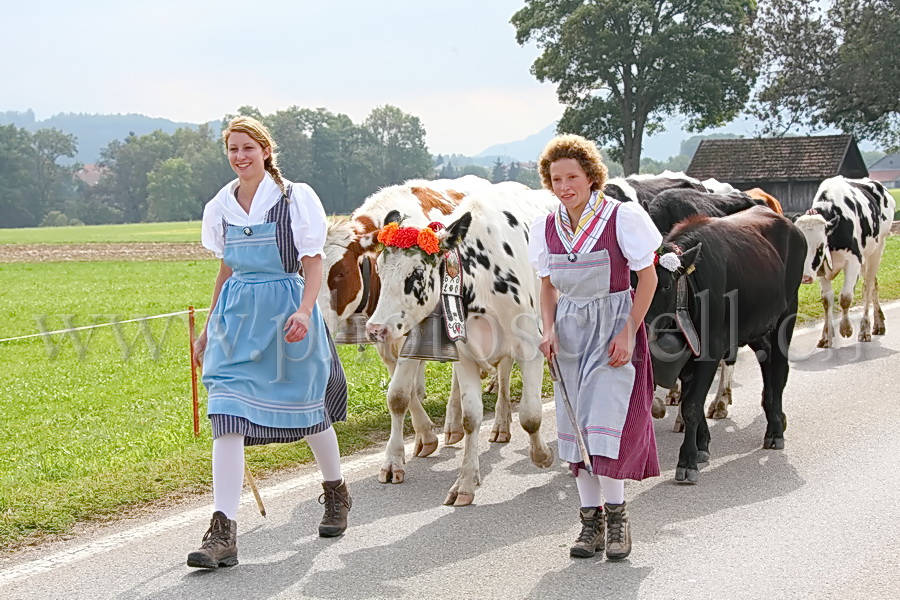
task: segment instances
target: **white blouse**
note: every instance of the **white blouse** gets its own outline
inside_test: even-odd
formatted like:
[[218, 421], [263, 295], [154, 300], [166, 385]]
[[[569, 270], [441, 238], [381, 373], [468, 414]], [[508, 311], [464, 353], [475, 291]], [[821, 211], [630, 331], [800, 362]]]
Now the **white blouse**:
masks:
[[[223, 258], [225, 235], [222, 225], [223, 219], [232, 225], [245, 226], [265, 223], [266, 214], [281, 198], [282, 192], [272, 177], [267, 173], [255, 194], [248, 214], [238, 203], [234, 193], [240, 180], [235, 180], [223, 187], [205, 207], [202, 221], [201, 236], [202, 245], [213, 252], [217, 258]], [[294, 183], [292, 186], [289, 207], [294, 244], [299, 258], [318, 255], [324, 257], [324, 246], [327, 223], [324, 209], [319, 198], [310, 186], [304, 183]], [[292, 183], [285, 180], [285, 185]]]
[[[631, 270], [638, 271], [652, 265], [654, 261], [654, 254], [662, 242], [662, 237], [644, 208], [636, 202], [621, 202], [608, 197], [605, 201], [619, 203], [616, 234], [619, 246]], [[528, 258], [539, 277], [547, 277], [550, 273], [550, 255], [545, 234], [547, 215], [536, 218], [532, 225], [529, 238]]]

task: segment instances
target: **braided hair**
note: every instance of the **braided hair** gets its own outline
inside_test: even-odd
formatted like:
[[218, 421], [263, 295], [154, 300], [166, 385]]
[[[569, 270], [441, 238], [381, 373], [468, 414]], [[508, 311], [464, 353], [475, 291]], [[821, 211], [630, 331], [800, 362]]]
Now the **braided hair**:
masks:
[[229, 135], [234, 132], [239, 132], [247, 134], [264, 149], [270, 148], [270, 156], [264, 160], [264, 168], [272, 177], [284, 195], [285, 191], [285, 184], [280, 170], [277, 165], [277, 146], [269, 130], [259, 120], [246, 116], [240, 116], [232, 119], [223, 132], [223, 137], [226, 154]]

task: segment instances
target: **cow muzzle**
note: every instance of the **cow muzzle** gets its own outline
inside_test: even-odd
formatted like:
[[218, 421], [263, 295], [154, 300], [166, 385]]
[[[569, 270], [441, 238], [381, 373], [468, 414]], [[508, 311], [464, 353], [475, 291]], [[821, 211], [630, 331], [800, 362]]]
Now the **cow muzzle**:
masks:
[[812, 276], [807, 275], [803, 275], [801, 281], [802, 284], [809, 284], [813, 283], [814, 279]]
[[366, 325], [366, 333], [369, 340], [375, 343], [382, 343], [386, 341], [387, 337], [387, 326], [380, 324], [370, 324], [372, 323]]

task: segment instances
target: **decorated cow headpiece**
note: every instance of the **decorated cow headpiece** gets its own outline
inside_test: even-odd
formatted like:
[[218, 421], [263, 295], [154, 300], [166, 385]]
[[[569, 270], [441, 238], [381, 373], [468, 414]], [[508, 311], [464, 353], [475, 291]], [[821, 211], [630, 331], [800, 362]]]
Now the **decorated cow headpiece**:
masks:
[[654, 264], [658, 264], [670, 272], [678, 274], [684, 273], [689, 274], [694, 271], [695, 267], [693, 260], [685, 267], [682, 261], [682, 257], [685, 253], [677, 244], [669, 243], [673, 250], [667, 250], [664, 246], [660, 246], [655, 252], [654, 259]]

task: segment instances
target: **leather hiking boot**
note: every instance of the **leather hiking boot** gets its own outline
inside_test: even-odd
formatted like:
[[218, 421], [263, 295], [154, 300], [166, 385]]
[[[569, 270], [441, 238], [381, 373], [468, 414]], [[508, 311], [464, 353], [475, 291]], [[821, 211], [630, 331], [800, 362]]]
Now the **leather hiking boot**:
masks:
[[570, 556], [580, 558], [589, 558], [594, 556], [598, 552], [603, 552], [605, 544], [605, 517], [602, 508], [586, 508], [582, 507], [580, 510], [580, 517], [582, 525], [582, 529], [575, 543], [570, 549]]
[[324, 537], [336, 537], [344, 533], [348, 525], [348, 514], [352, 504], [349, 490], [344, 479], [323, 482], [324, 493], [319, 496], [319, 503], [324, 505], [325, 510], [323, 519], [319, 526], [319, 536]]
[[611, 560], [620, 560], [626, 558], [630, 554], [632, 547], [630, 526], [626, 503], [618, 505], [612, 505], [607, 503], [605, 506], [607, 530], [606, 557]]
[[187, 558], [188, 567], [215, 569], [219, 567], [230, 567], [238, 564], [236, 540], [236, 521], [227, 519], [226, 515], [220, 511], [216, 511], [213, 515], [209, 528], [204, 535], [199, 549], [189, 554]]

